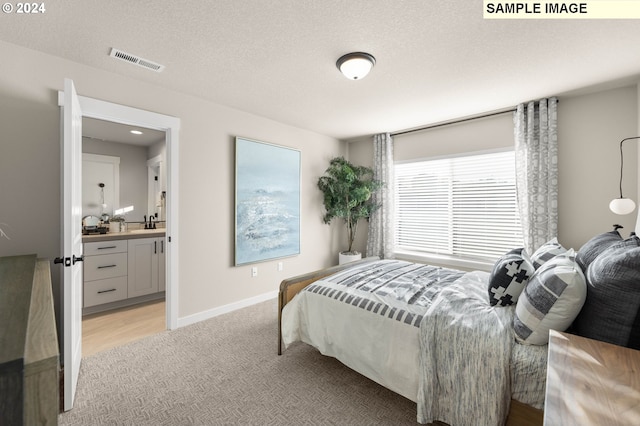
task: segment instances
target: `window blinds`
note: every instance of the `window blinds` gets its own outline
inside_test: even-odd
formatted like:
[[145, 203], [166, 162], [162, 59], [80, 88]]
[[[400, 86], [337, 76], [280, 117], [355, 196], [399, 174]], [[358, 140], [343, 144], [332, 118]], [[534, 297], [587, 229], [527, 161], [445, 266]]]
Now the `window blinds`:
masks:
[[495, 259], [513, 248], [522, 246], [522, 232], [517, 210], [515, 180], [515, 159], [513, 151], [498, 152], [405, 163], [395, 164], [396, 224], [396, 246], [398, 250], [429, 253], [469, 259]]

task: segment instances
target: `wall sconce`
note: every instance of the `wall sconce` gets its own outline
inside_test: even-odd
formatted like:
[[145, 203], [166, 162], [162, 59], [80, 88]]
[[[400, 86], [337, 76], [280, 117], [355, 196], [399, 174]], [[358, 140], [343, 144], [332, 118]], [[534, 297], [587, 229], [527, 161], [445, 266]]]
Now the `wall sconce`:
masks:
[[370, 54], [362, 52], [352, 52], [344, 55], [337, 60], [336, 65], [339, 70], [348, 78], [354, 80], [358, 80], [363, 78], [368, 74], [375, 64], [376, 62], [375, 58]]
[[620, 215], [624, 215], [629, 214], [634, 211], [635, 207], [636, 207], [635, 203], [632, 199], [623, 197], [622, 189], [623, 171], [623, 151], [622, 146], [625, 141], [633, 139], [640, 139], [640, 136], [624, 138], [620, 143], [620, 155], [621, 159], [620, 164], [620, 197], [615, 199], [610, 202], [609, 206], [611, 211], [616, 214]]

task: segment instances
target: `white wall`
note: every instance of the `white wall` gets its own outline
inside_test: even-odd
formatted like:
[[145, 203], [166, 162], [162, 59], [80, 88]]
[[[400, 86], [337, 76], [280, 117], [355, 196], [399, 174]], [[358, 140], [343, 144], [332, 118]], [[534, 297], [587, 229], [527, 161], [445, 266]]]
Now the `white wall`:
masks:
[[[619, 162], [619, 143], [624, 137], [637, 136], [640, 122], [638, 103], [640, 93], [635, 85], [576, 96], [559, 97], [558, 113], [559, 165], [559, 241], [567, 247], [578, 249], [592, 236], [612, 229], [611, 225], [617, 223], [624, 226], [624, 237], [633, 229], [636, 215], [616, 216], [608, 208], [609, 201], [618, 196]], [[496, 148], [513, 145], [513, 126], [511, 113], [493, 117], [401, 136], [394, 138], [394, 156], [396, 161]], [[624, 195], [631, 197], [639, 196], [637, 143], [629, 142], [624, 144], [625, 156]], [[348, 140], [349, 159], [355, 163], [372, 166], [372, 137], [367, 136]], [[366, 236], [360, 235], [356, 246], [359, 251], [366, 247]]]
[[[594, 235], [611, 230], [614, 223], [624, 225], [623, 236], [627, 236], [635, 225], [635, 215], [619, 216], [612, 213], [608, 207], [610, 200], [619, 197], [619, 181], [620, 165], [619, 142], [626, 137], [636, 136], [638, 121], [638, 102], [636, 86], [629, 86], [584, 95], [560, 98], [558, 109], [559, 171], [559, 240], [568, 247], [578, 248]], [[624, 144], [625, 157], [624, 196], [634, 198], [637, 193], [637, 143], [630, 141]]]
[[512, 147], [514, 142], [513, 129], [513, 116], [511, 112], [488, 117], [405, 134], [394, 137], [394, 161], [414, 160], [420, 158], [434, 158], [434, 157], [455, 155], [463, 153], [476, 152]]
[[[64, 77], [72, 78], [80, 95], [174, 116], [181, 119], [179, 156], [180, 162], [180, 224], [180, 241], [171, 242], [179, 245], [180, 261], [178, 317], [184, 318], [243, 300], [276, 291], [281, 280], [287, 277], [325, 267], [332, 263], [338, 250], [335, 230], [321, 222], [321, 195], [315, 184], [331, 157], [345, 154], [345, 144], [332, 138], [283, 124], [135, 80], [6, 43], [0, 41], [0, 57], [5, 58], [0, 76], [0, 128], [2, 132], [0, 163], [0, 221], [8, 224], [7, 232], [12, 240], [0, 239], [0, 256], [34, 253], [50, 259], [60, 255], [60, 117], [56, 93], [62, 89]], [[301, 199], [301, 255], [284, 259], [284, 270], [278, 273], [275, 260], [258, 264], [258, 277], [251, 279], [250, 266], [234, 267], [234, 139], [236, 135], [300, 149], [302, 154]], [[60, 299], [58, 266], [52, 267], [56, 305]]]

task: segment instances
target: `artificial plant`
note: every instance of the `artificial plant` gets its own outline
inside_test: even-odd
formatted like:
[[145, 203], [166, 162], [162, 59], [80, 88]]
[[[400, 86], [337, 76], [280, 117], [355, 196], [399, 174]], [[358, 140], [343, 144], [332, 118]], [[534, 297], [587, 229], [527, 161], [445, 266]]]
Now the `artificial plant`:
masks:
[[324, 224], [329, 224], [335, 218], [343, 219], [347, 228], [348, 246], [347, 254], [358, 254], [353, 248], [359, 220], [369, 218], [372, 213], [380, 207], [379, 203], [374, 202], [372, 195], [382, 186], [382, 182], [373, 178], [373, 170], [368, 167], [354, 165], [342, 157], [335, 157], [331, 161], [323, 176], [319, 178], [317, 185], [322, 192], [324, 205], [326, 211], [323, 217]]

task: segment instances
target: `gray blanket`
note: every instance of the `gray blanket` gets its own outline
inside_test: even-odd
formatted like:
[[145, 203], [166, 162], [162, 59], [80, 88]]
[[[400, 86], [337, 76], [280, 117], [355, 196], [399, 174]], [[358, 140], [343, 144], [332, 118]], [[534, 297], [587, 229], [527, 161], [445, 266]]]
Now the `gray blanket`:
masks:
[[473, 272], [442, 290], [434, 300], [420, 325], [421, 365], [418, 400], [418, 422], [427, 423], [437, 420], [456, 426], [494, 426], [503, 425], [508, 412], [511, 395], [509, 366], [513, 342], [512, 325], [514, 307], [493, 307], [488, 304], [486, 289], [486, 274], [482, 272]]

